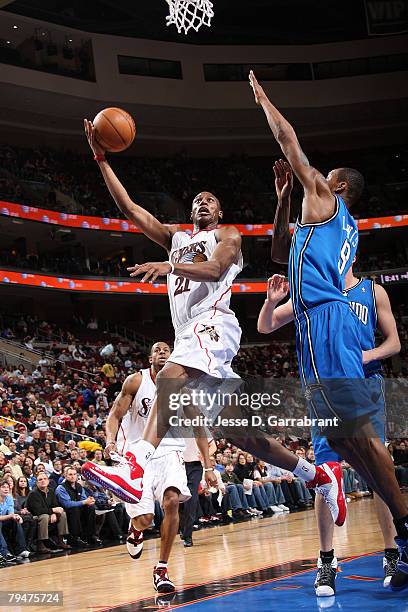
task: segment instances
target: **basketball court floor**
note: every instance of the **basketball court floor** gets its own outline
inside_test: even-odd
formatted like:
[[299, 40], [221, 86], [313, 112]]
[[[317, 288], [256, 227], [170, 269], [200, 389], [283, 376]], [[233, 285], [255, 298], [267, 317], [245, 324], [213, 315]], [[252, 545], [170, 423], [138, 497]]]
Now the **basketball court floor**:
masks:
[[[135, 612], [168, 609], [187, 608], [193, 612], [238, 612], [273, 611], [286, 612], [300, 610], [311, 612], [322, 610], [408, 612], [408, 592], [392, 593], [382, 587], [382, 542], [371, 498], [349, 503], [349, 516], [344, 528], [336, 528], [335, 545], [338, 558], [342, 559], [338, 575], [336, 597], [316, 599], [313, 588], [315, 560], [319, 548], [313, 510], [202, 530], [194, 533], [194, 547], [185, 549], [180, 539], [176, 540], [169, 568], [170, 575], [177, 585], [177, 592], [171, 597], [155, 595], [152, 585], [152, 568], [158, 557], [159, 539], [148, 540], [141, 558], [136, 562], [129, 557], [123, 545], [76, 554], [70, 554], [0, 570], [0, 591], [46, 591], [55, 590], [63, 592], [63, 606], [36, 606], [33, 610], [46, 612], [52, 609], [73, 612]], [[21, 612], [31, 608], [7, 605], [7, 610]]]

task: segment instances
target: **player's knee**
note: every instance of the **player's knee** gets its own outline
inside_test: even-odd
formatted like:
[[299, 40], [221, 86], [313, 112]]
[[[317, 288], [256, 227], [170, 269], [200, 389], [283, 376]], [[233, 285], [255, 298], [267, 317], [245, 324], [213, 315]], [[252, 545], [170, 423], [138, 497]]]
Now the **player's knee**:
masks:
[[165, 513], [170, 514], [177, 514], [179, 509], [179, 492], [174, 489], [167, 489], [164, 495], [163, 500], [163, 509]]

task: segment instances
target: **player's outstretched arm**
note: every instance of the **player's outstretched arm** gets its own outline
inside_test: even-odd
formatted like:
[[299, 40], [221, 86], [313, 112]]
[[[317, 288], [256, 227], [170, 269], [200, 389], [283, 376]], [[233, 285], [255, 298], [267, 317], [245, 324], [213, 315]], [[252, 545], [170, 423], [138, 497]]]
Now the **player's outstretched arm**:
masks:
[[96, 140], [95, 135], [95, 130], [91, 122], [86, 119], [84, 121], [85, 132], [90, 146], [95, 156], [99, 157], [98, 164], [106, 184], [119, 210], [139, 229], [149, 238], [167, 250], [170, 250], [172, 235], [176, 230], [176, 226], [166, 226], [159, 221], [149, 212], [131, 200], [126, 190], [114, 172], [105, 158], [105, 151]]
[[[210, 260], [204, 262], [188, 264], [175, 263], [172, 273], [177, 276], [200, 282], [214, 282], [219, 280], [230, 265], [238, 261], [241, 244], [241, 236], [237, 228], [231, 226], [220, 228], [216, 230], [216, 235], [218, 243]], [[127, 268], [131, 273], [130, 277], [144, 275], [141, 281], [153, 283], [158, 277], [169, 273], [171, 267], [168, 262], [150, 262]]]
[[327, 182], [323, 175], [310, 165], [308, 160], [301, 148], [295, 132], [291, 125], [270, 101], [254, 75], [252, 70], [249, 76], [250, 84], [254, 92], [255, 102], [263, 108], [271, 130], [282, 151], [304, 189], [305, 195], [302, 207], [302, 223], [315, 223], [327, 220], [333, 213], [335, 209], [335, 198], [331, 193]]
[[283, 276], [277, 274], [268, 279], [267, 293], [267, 297], [258, 316], [257, 329], [259, 333], [265, 334], [269, 334], [290, 322], [294, 319], [292, 302], [290, 298], [285, 304], [277, 307], [278, 303], [282, 301], [288, 294], [288, 283]]
[[274, 226], [272, 242], [271, 255], [272, 260], [283, 264], [288, 262], [290, 249], [291, 239], [289, 228], [289, 222], [291, 202], [291, 194], [293, 186], [293, 174], [290, 165], [284, 160], [281, 159], [274, 163], [275, 187], [278, 199], [274, 222]]
[[309, 163], [301, 148], [295, 132], [291, 125], [270, 101], [262, 88], [259, 84], [252, 70], [251, 69], [249, 77], [250, 84], [253, 90], [255, 98], [255, 102], [262, 107], [266, 116], [269, 125], [274, 136], [299, 180], [306, 189], [313, 185], [316, 171]]
[[114, 401], [106, 422], [106, 442], [105, 455], [108, 459], [111, 452], [115, 450], [116, 446], [116, 438], [121, 421], [129, 409], [134, 397], [139, 389], [141, 383], [142, 377], [140, 373], [136, 373], [127, 377], [123, 384], [122, 389]]
[[374, 284], [375, 299], [377, 312], [378, 326], [383, 336], [383, 342], [376, 348], [363, 352], [363, 363], [368, 363], [374, 360], [379, 360], [386, 359], [400, 352], [401, 346], [395, 319], [393, 315], [389, 298], [386, 291], [381, 285]]

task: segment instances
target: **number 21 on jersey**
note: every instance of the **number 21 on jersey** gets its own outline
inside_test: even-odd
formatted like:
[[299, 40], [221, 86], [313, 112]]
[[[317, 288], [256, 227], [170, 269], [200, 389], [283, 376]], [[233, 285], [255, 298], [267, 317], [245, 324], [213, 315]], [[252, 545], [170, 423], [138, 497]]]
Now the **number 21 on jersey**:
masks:
[[180, 277], [176, 277], [175, 282], [175, 287], [174, 296], [175, 296], [187, 291], [190, 291], [190, 280], [186, 278]]

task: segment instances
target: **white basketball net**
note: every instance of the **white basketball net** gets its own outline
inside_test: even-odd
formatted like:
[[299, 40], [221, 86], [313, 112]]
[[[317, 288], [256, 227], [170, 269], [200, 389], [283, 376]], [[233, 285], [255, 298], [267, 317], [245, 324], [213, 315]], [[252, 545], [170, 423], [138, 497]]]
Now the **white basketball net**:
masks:
[[167, 26], [171, 25], [175, 25], [179, 33], [184, 32], [186, 35], [191, 27], [196, 31], [203, 25], [210, 26], [212, 17], [214, 16], [213, 7], [213, 3], [209, 0], [167, 0], [170, 11], [166, 19]]

